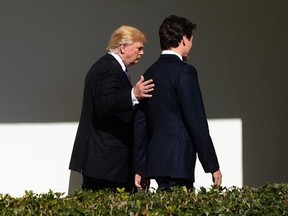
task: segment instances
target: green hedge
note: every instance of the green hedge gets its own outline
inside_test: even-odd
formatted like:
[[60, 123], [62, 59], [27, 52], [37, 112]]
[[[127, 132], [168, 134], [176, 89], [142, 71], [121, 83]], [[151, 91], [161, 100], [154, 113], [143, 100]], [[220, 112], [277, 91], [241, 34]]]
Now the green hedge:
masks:
[[288, 215], [288, 183], [282, 184], [265, 184], [264, 186], [256, 188], [250, 187], [212, 188], [208, 189], [202, 188], [196, 191], [189, 191], [185, 188], [176, 189], [170, 192], [159, 192], [154, 193], [148, 192], [140, 192], [133, 194], [129, 194], [119, 189], [116, 193], [105, 191], [94, 192], [88, 191], [76, 191], [73, 195], [67, 196], [61, 193], [57, 193], [50, 191], [45, 194], [36, 194], [31, 191], [27, 191], [23, 197], [18, 198], [14, 198], [8, 195], [4, 195], [0, 194], [0, 215], [26, 215], [24, 216], [35, 215], [116, 215], [140, 216], [141, 215], [232, 215]]

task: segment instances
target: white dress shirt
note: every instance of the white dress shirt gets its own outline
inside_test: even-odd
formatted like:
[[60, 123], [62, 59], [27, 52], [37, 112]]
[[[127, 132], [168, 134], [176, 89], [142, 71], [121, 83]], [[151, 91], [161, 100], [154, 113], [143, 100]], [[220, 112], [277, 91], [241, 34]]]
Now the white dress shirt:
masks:
[[[110, 54], [118, 61], [121, 66], [124, 73], [126, 73], [125, 70], [126, 70], [126, 66], [123, 61], [119, 55], [113, 52], [107, 52]], [[132, 104], [133, 106], [139, 103], [139, 102], [135, 96], [133, 90], [134, 90], [134, 86], [131, 91], [131, 96]]]

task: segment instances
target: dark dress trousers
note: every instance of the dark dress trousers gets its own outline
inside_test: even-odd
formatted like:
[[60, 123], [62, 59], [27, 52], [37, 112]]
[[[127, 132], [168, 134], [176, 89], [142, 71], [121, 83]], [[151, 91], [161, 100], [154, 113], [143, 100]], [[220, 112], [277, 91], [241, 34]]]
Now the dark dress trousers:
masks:
[[137, 173], [149, 178], [166, 177], [178, 179], [189, 179], [194, 183], [194, 173], [196, 158], [198, 156], [205, 171], [213, 173], [219, 169], [218, 161], [212, 141], [210, 136], [205, 112], [196, 71], [194, 67], [180, 60], [178, 56], [171, 54], [162, 54], [160, 57], [144, 74], [145, 79], [153, 79], [155, 85], [152, 98], [141, 101], [135, 115], [134, 147], [135, 167]]
[[117, 60], [111, 54], [106, 54], [94, 64], [86, 75], [81, 116], [77, 132], [73, 149], [69, 169], [79, 172], [88, 177], [127, 184], [133, 184], [132, 156], [133, 116], [134, 112], [131, 99], [131, 92], [132, 86]]

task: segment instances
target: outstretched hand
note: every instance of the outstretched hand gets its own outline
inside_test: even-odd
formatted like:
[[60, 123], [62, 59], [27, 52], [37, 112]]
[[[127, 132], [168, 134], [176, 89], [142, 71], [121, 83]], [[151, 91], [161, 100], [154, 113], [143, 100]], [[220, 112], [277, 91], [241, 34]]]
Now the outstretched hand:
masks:
[[146, 98], [148, 98], [152, 97], [152, 96], [151, 92], [155, 89], [153, 87], [155, 86], [152, 79], [150, 79], [146, 81], [144, 81], [144, 77], [142, 76], [141, 75], [140, 79], [135, 85], [133, 89], [133, 92], [138, 101], [139, 100]]

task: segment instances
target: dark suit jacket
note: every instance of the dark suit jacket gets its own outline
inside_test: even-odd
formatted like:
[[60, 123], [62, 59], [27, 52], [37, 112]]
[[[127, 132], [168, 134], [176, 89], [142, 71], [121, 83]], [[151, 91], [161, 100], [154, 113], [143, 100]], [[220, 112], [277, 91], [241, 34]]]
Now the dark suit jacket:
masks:
[[211, 138], [210, 138], [207, 121], [197, 76], [197, 73], [194, 67], [182, 61], [175, 55], [170, 54], [160, 55], [160, 57], [144, 74], [145, 79], [153, 79], [155, 86], [152, 98], [141, 101], [135, 115], [134, 147], [135, 165], [136, 172], [150, 178], [164, 176], [169, 177], [194, 179], [194, 174], [196, 155], [197, 153], [205, 172], [216, 172], [219, 168], [218, 161]]
[[132, 163], [131, 158], [132, 154], [131, 150], [133, 131], [133, 108], [131, 98], [131, 91], [132, 87], [130, 82], [126, 76], [117, 60], [110, 54], [106, 54], [94, 64], [86, 75], [81, 116], [75, 140], [69, 168], [76, 171], [81, 172], [87, 176], [95, 178], [124, 183], [128, 181], [128, 177], [132, 177]]

